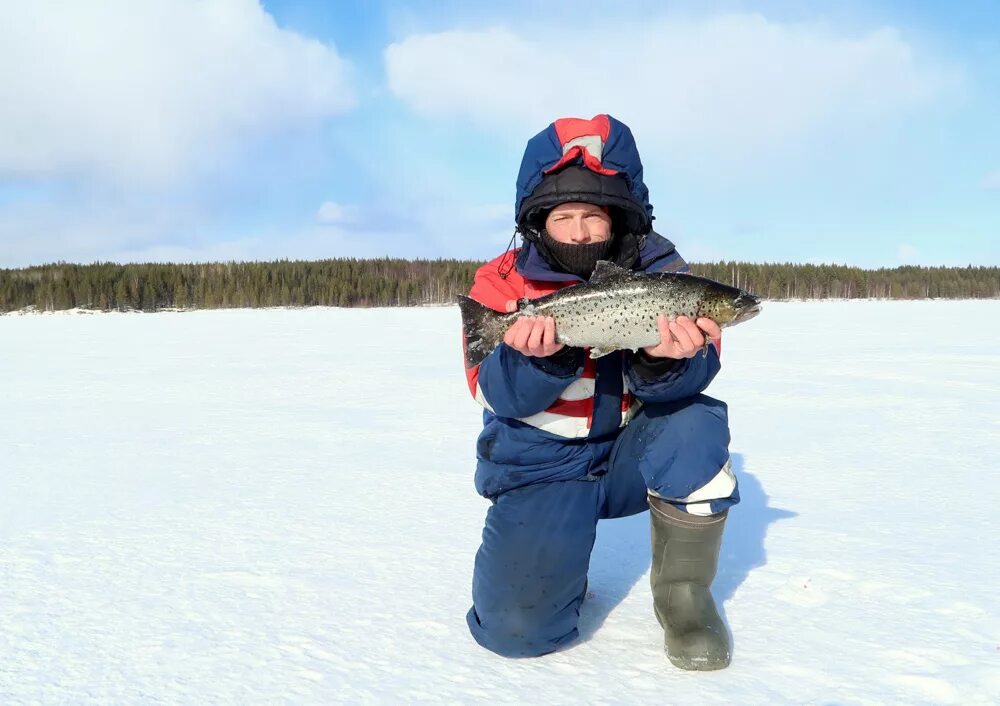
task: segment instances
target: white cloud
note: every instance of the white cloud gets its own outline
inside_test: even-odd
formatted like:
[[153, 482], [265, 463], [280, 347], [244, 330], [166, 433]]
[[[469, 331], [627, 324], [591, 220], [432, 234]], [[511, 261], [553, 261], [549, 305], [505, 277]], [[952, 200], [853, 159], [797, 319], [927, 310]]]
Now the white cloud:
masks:
[[492, 257], [503, 251], [511, 240], [513, 233], [512, 207], [505, 203], [477, 203], [451, 204], [440, 202], [427, 205], [417, 211], [421, 228], [427, 235], [428, 246], [424, 248], [427, 256], [435, 251], [446, 257]]
[[248, 136], [280, 130], [348, 110], [356, 103], [349, 82], [350, 68], [331, 47], [278, 27], [255, 0], [75, 0], [71, 2], [39, 1], [6, 4], [0, 29], [0, 173], [14, 176], [83, 173], [128, 180], [156, 181], [177, 176], [189, 165]]
[[317, 222], [324, 225], [352, 224], [358, 221], [359, 213], [356, 206], [341, 204], [329, 201], [322, 203], [317, 212], [316, 217]]
[[186, 245], [157, 244], [131, 249], [112, 250], [101, 255], [100, 260], [116, 262], [194, 262], [294, 260], [315, 260], [342, 257], [379, 257], [391, 254], [393, 234], [368, 233], [366, 238], [357, 238], [354, 233], [337, 227], [313, 226], [300, 229], [272, 228], [259, 229], [251, 235]]
[[937, 95], [955, 76], [943, 68], [921, 65], [912, 46], [893, 29], [881, 29], [859, 36], [847, 36], [816, 25], [778, 23], [756, 15], [723, 15], [698, 21], [653, 21], [642, 25], [604, 24], [598, 29], [575, 31], [571, 42], [551, 42], [552, 32], [534, 30], [529, 37], [504, 29], [414, 35], [387, 48], [385, 58], [389, 85], [393, 93], [423, 116], [471, 121], [520, 139], [562, 115], [588, 116], [606, 111], [625, 121], [641, 136], [640, 147], [649, 144], [707, 152], [750, 151], [789, 140], [824, 125], [868, 121], [917, 105]]
[[1000, 169], [985, 176], [982, 183], [982, 189], [989, 191], [1000, 191]]
[[[502, 251], [511, 237], [510, 205], [475, 202], [457, 206], [443, 202], [428, 201], [417, 204], [338, 204], [326, 201], [316, 214], [316, 222], [265, 224], [235, 227], [211, 211], [211, 205], [172, 199], [140, 201], [87, 192], [57, 205], [45, 199], [0, 208], [0, 268], [16, 268], [60, 261], [79, 263], [104, 262], [199, 262], [237, 260], [314, 259], [341, 257], [433, 257], [490, 258]], [[321, 221], [320, 212], [332, 220]]]
[[21, 267], [59, 261], [87, 263], [97, 260], [116, 260], [123, 251], [137, 253], [167, 242], [183, 247], [177, 240], [192, 238], [206, 218], [206, 213], [200, 207], [171, 202], [141, 202], [89, 192], [64, 198], [56, 202], [44, 199], [21, 202], [0, 208], [0, 268]]
[[907, 243], [903, 243], [898, 246], [897, 253], [897, 257], [900, 262], [904, 264], [915, 264], [918, 258], [919, 254], [918, 250], [913, 246]]
[[[410, 257], [491, 257], [502, 251], [512, 239], [513, 227], [510, 205], [477, 201], [463, 202], [441, 198], [426, 198], [410, 193], [397, 199], [328, 209], [330, 216], [339, 220], [321, 221], [319, 228], [307, 228], [304, 232], [311, 235], [317, 233], [339, 238], [337, 251], [352, 256], [380, 256], [388, 254]], [[281, 238], [287, 243], [287, 236]]]

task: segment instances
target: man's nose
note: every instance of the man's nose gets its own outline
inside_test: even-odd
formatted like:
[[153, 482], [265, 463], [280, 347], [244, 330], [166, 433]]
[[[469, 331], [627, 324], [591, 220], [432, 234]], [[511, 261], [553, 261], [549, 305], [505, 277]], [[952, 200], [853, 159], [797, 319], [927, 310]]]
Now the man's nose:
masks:
[[584, 219], [575, 219], [573, 223], [571, 235], [573, 242], [578, 243], [587, 243], [591, 238], [590, 232]]

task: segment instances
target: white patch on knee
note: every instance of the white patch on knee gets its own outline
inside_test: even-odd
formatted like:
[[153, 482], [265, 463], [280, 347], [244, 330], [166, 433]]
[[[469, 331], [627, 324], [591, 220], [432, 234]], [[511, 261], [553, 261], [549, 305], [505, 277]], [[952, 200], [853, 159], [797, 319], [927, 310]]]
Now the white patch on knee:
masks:
[[685, 498], [668, 498], [650, 489], [649, 494], [667, 501], [673, 504], [683, 506], [679, 509], [693, 515], [706, 516], [712, 515], [711, 500], [730, 498], [737, 485], [737, 481], [731, 469], [731, 463], [728, 459], [718, 473], [706, 484], [693, 492]]
[[[731, 496], [737, 485], [736, 479], [731, 469], [731, 463], [728, 459], [721, 470], [709, 482], [686, 497], [679, 501], [688, 504], [701, 504], [707, 501], [727, 498]], [[688, 511], [692, 512], [689, 506]], [[695, 512], [691, 514], [701, 514]]]

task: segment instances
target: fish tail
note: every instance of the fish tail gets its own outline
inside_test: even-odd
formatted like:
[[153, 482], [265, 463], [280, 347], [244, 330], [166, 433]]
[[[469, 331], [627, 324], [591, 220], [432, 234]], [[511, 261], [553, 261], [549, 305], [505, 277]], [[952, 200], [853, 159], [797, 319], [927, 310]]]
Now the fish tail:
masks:
[[466, 296], [458, 295], [457, 299], [461, 312], [464, 335], [466, 366], [470, 368], [477, 366], [498, 346], [502, 339], [506, 329], [503, 323], [504, 315]]

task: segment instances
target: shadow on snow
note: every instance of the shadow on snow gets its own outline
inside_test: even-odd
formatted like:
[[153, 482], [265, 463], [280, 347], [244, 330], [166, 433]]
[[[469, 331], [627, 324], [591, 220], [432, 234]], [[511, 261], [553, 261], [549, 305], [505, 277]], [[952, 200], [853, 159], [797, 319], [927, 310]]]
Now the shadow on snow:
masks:
[[[601, 521], [588, 575], [590, 589], [595, 593], [583, 603], [578, 627], [581, 641], [590, 640], [614, 608], [623, 601], [639, 580], [646, 575], [650, 566], [650, 545], [648, 511], [630, 517]], [[740, 502], [730, 513], [726, 526], [717, 576], [712, 588], [721, 613], [725, 620], [725, 603], [731, 599], [753, 569], [766, 564], [765, 538], [770, 525], [780, 520], [795, 517], [797, 513], [768, 506], [768, 497], [757, 477], [747, 472], [743, 456], [735, 453], [731, 455], [733, 470], [739, 482]], [[649, 618], [655, 621], [649, 597]]]

